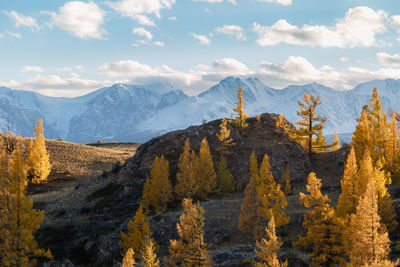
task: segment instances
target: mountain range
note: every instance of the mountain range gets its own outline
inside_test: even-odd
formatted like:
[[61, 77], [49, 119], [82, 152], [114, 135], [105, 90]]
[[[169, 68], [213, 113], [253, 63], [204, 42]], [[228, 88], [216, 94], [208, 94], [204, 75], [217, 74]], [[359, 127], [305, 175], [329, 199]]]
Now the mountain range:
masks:
[[254, 115], [266, 112], [271, 113], [283, 113], [290, 122], [298, 119], [296, 113], [299, 107], [297, 103], [304, 93], [312, 93], [319, 96], [322, 103], [318, 108], [317, 112], [327, 118], [323, 134], [332, 134], [334, 130], [343, 135], [349, 134], [353, 131], [363, 105], [367, 104], [374, 87], [377, 87], [382, 100], [382, 106], [386, 111], [400, 110], [400, 80], [389, 79], [372, 81], [360, 84], [353, 89], [345, 91], [337, 90], [315, 83], [308, 84], [301, 86], [291, 86], [281, 89], [274, 89], [263, 84], [258, 78], [254, 77], [243, 79], [236, 77], [229, 77], [222, 80], [217, 84], [197, 96], [188, 96], [182, 91], [166, 83], [159, 83], [143, 85], [121, 84], [115, 84], [76, 98], [54, 97], [45, 96], [37, 93], [0, 87], [0, 131], [9, 130], [23, 136], [32, 136], [34, 125], [40, 118], [44, 118], [44, 129], [46, 138], [59, 139], [82, 143], [94, 142], [99, 140], [112, 141], [144, 142], [158, 135], [174, 130], [181, 129], [219, 118], [234, 116], [232, 109], [237, 101], [237, 91], [239, 87], [243, 88], [243, 94], [246, 114]]

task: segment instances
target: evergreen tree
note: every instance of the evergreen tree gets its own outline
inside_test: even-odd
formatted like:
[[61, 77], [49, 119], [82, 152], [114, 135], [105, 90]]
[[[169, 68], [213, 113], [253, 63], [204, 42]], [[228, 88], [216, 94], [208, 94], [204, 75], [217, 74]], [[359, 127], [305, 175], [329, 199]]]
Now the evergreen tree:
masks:
[[29, 181], [33, 183], [39, 184], [46, 180], [51, 170], [51, 166], [49, 158], [49, 154], [47, 152], [45, 143], [45, 139], [43, 133], [43, 121], [44, 120], [40, 119], [37, 124], [34, 131], [35, 139], [33, 144], [31, 140], [29, 141], [27, 155], [28, 153], [27, 160], [27, 176]]
[[367, 187], [363, 196], [359, 199], [357, 208], [355, 213], [351, 215], [351, 218], [347, 236], [347, 250], [352, 266], [361, 266], [368, 263], [370, 265], [375, 262], [381, 262], [387, 260], [390, 251], [389, 247], [390, 241], [385, 227], [381, 224], [381, 220], [378, 214], [378, 200], [374, 181], [372, 175], [367, 182]]
[[142, 255], [143, 267], [158, 267], [159, 265], [159, 260], [157, 260], [157, 256], [155, 253], [156, 246], [155, 246], [154, 242], [151, 238], [147, 237], [146, 240], [146, 245], [145, 247]]
[[156, 155], [150, 175], [147, 179], [143, 189], [143, 196], [142, 200], [143, 206], [146, 210], [154, 210], [156, 213], [165, 211], [167, 208], [167, 204], [172, 201], [172, 187], [171, 183], [169, 179], [169, 164], [167, 160], [166, 161], [163, 154], [159, 159]]
[[281, 185], [283, 185], [284, 189], [284, 190], [285, 195], [290, 195], [291, 193], [291, 176], [290, 171], [289, 164], [287, 164], [286, 167], [285, 171], [281, 174], [280, 181]]
[[316, 111], [317, 106], [321, 104], [318, 96], [316, 97], [311, 94], [304, 93], [303, 98], [303, 102], [299, 101], [297, 102], [300, 107], [300, 111], [297, 112], [297, 115], [301, 117], [301, 120], [294, 123], [300, 127], [292, 132], [292, 138], [299, 141], [306, 141], [308, 148], [309, 157], [311, 160], [312, 154], [313, 140], [313, 136], [317, 134], [319, 130], [323, 129], [323, 124], [327, 119], [317, 114]]
[[146, 219], [143, 211], [143, 207], [140, 205], [133, 219], [129, 220], [127, 227], [128, 233], [120, 232], [122, 239], [120, 243], [122, 247], [124, 252], [127, 252], [130, 248], [137, 252], [134, 256], [135, 259], [139, 259], [143, 253], [146, 246], [146, 238], [151, 238], [152, 234], [149, 223]]
[[280, 113], [276, 121], [276, 128], [279, 129], [285, 129], [284, 120], [285, 120], [285, 116], [281, 113]]
[[123, 259], [122, 266], [120, 267], [134, 267], [136, 263], [135, 259], [134, 258], [134, 250], [133, 252], [132, 248], [129, 248], [126, 253]]
[[183, 152], [180, 156], [178, 163], [178, 173], [176, 174], [177, 182], [175, 187], [175, 191], [179, 198], [182, 199], [188, 197], [190, 198], [196, 196], [198, 191], [197, 172], [197, 157], [195, 153], [191, 154], [190, 144], [189, 139], [186, 139]]
[[184, 199], [182, 203], [183, 211], [178, 224], [177, 222], [177, 228], [179, 239], [177, 240], [171, 240], [169, 249], [170, 253], [170, 264], [174, 266], [197, 267], [202, 267], [211, 266], [212, 260], [208, 253], [206, 244], [204, 241], [204, 234], [203, 230], [204, 224], [204, 210], [200, 205], [200, 203], [193, 204], [191, 199]]
[[245, 189], [245, 195], [243, 201], [241, 205], [241, 211], [239, 216], [238, 229], [243, 232], [252, 232], [255, 234], [254, 230], [254, 226], [260, 225], [261, 221], [261, 215], [259, 211], [261, 210], [261, 203], [257, 193], [256, 182], [258, 179], [258, 165], [256, 157], [254, 152], [250, 155], [249, 168], [249, 182]]
[[369, 124], [367, 112], [364, 109], [360, 117], [357, 122], [356, 128], [353, 134], [352, 139], [352, 146], [354, 147], [356, 156], [357, 162], [360, 162], [365, 153], [366, 150], [371, 151], [373, 150], [371, 136], [370, 138]]
[[266, 238], [261, 239], [261, 240], [256, 242], [257, 249], [255, 249], [255, 253], [259, 260], [257, 261], [253, 261], [253, 267], [285, 267], [288, 265], [287, 261], [280, 263], [277, 256], [277, 253], [282, 245], [282, 243], [277, 236], [275, 228], [274, 216], [272, 215], [267, 227], [265, 230], [266, 234]]
[[341, 182], [341, 194], [339, 197], [337, 208], [337, 212], [338, 216], [342, 217], [346, 217], [355, 212], [357, 204], [358, 195], [356, 191], [356, 185], [358, 176], [357, 171], [357, 166], [354, 148], [352, 146], [345, 165], [344, 172]]
[[198, 181], [199, 189], [198, 194], [200, 199], [207, 199], [208, 195], [214, 193], [217, 187], [216, 174], [214, 169], [214, 165], [210, 151], [208, 143], [206, 137], [202, 141], [200, 148], [198, 160]]
[[2, 172], [0, 180], [0, 256], [1, 266], [35, 266], [37, 262], [37, 258], [43, 257], [52, 258], [51, 252], [39, 248], [34, 236], [39, 229], [44, 217], [43, 211], [33, 209], [33, 203], [32, 198], [26, 198], [26, 187], [27, 183], [24, 164], [20, 150], [17, 147], [14, 151], [11, 159], [9, 163], [9, 168], [10, 172], [7, 176], [6, 172]]
[[221, 144], [217, 149], [220, 153], [223, 156], [227, 154], [229, 154], [228, 148], [231, 146], [235, 145], [232, 138], [231, 139], [230, 132], [232, 132], [228, 129], [227, 128], [227, 122], [228, 122], [224, 117], [220, 125], [220, 131], [216, 135]]
[[334, 151], [336, 151], [340, 149], [341, 148], [340, 143], [340, 142], [336, 129], [334, 132], [332, 147], [331, 150]]
[[231, 193], [234, 189], [233, 182], [233, 176], [229, 170], [227, 163], [224, 157], [222, 155], [217, 165], [217, 189], [219, 194], [224, 195]]
[[235, 111], [237, 114], [237, 116], [235, 120], [235, 124], [242, 130], [248, 126], [247, 122], [246, 124], [246, 120], [249, 116], [244, 112], [244, 100], [242, 94], [242, 88], [239, 88], [237, 94], [238, 102], [234, 104], [236, 104], [236, 107], [232, 110]]
[[310, 256], [312, 262], [312, 266], [343, 266], [343, 260], [342, 256], [344, 252], [342, 242], [342, 235], [344, 228], [344, 222], [339, 218], [335, 216], [335, 211], [329, 204], [330, 200], [327, 195], [323, 195], [321, 192], [321, 180], [316, 177], [315, 173], [311, 173], [308, 177], [308, 183], [306, 187], [309, 194], [307, 195], [300, 192], [300, 201], [308, 210], [304, 217], [303, 228], [307, 231], [306, 236], [299, 236], [299, 240], [293, 244], [295, 246], [299, 246], [311, 249]]
[[261, 202], [261, 207], [260, 212], [265, 222], [270, 219], [271, 214], [270, 209], [275, 219], [276, 225], [278, 227], [285, 225], [289, 222], [289, 217], [285, 216], [284, 211], [285, 207], [287, 206], [287, 202], [285, 196], [280, 187], [280, 184], [276, 183], [272, 174], [268, 156], [269, 155], [265, 154], [259, 169], [258, 181], [256, 178], [256, 187], [258, 196]]

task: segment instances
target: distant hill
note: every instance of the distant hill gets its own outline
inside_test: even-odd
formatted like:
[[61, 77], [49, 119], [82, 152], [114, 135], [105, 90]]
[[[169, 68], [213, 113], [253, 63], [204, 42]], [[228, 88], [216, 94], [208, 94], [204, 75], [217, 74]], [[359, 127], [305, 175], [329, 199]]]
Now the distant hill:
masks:
[[363, 105], [367, 103], [374, 87], [378, 87], [379, 92], [382, 97], [383, 108], [387, 110], [400, 110], [400, 80], [387, 79], [383, 80], [376, 80], [361, 84], [348, 91], [337, 90], [315, 83], [299, 86], [289, 86], [280, 90], [268, 87], [255, 77], [244, 79], [229, 77], [197, 96], [190, 96], [166, 83], [161, 83], [142, 85], [118, 84], [104, 88], [83, 96], [74, 98], [59, 98], [44, 96], [36, 93], [17, 90], [0, 87], [0, 130], [5, 131], [9, 127], [12, 131], [24, 136], [32, 136], [34, 125], [39, 118], [43, 118], [46, 138], [61, 138], [65, 140], [82, 143], [95, 142], [99, 140], [110, 141], [144, 142], [154, 137], [173, 130], [183, 129], [192, 125], [199, 125], [206, 121], [231, 116], [238, 87], [242, 87], [245, 101], [245, 111], [252, 115], [264, 113], [283, 113], [289, 121], [296, 121], [297, 102], [305, 92], [320, 96], [322, 104], [319, 108], [319, 113], [328, 119], [325, 128], [325, 134], [332, 134], [335, 128], [341, 134], [348, 134], [352, 132]]

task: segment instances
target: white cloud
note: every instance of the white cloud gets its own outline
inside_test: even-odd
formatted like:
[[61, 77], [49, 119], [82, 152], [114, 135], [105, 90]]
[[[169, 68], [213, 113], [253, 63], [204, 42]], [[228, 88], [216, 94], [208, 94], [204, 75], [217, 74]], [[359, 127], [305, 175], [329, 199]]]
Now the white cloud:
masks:
[[342, 57], [344, 56], [340, 57], [340, 61], [343, 62], [347, 62], [348, 60], [348, 58], [346, 57]]
[[389, 55], [389, 54], [382, 52], [378, 53], [376, 55], [380, 63], [385, 66], [400, 66], [400, 54]]
[[171, 17], [169, 17], [168, 20], [173, 21], [177, 21], [177, 17], [173, 16]]
[[153, 43], [154, 45], [162, 47], [165, 45], [164, 43], [160, 41], [157, 41]]
[[40, 29], [39, 25], [37, 23], [36, 19], [30, 16], [25, 16], [21, 14], [20, 14], [13, 10], [14, 11], [8, 12], [9, 11], [4, 11], [7, 16], [14, 20], [16, 28], [18, 28], [21, 26], [30, 28], [33, 31], [39, 31]]
[[237, 25], [223, 25], [225, 26], [215, 28], [216, 32], [234, 36], [238, 39], [241, 40], [245, 40], [245, 37], [243, 33], [243, 28]]
[[131, 44], [131, 45], [135, 47], [142, 45], [150, 45], [162, 47], [165, 45], [163, 42], [159, 41], [151, 42], [146, 41], [148, 40], [138, 40]]
[[60, 7], [58, 14], [54, 13], [50, 15], [52, 15], [52, 24], [53, 24], [63, 30], [70, 32], [76, 36], [80, 38], [86, 39], [90, 38], [99, 39], [104, 39], [106, 34], [105, 30], [100, 27], [104, 22], [105, 12], [100, 8], [93, 2], [89, 2], [87, 3], [79, 1], [72, 1], [64, 4], [64, 6]]
[[85, 70], [84, 66], [80, 65], [76, 65], [75, 67], [62, 67], [56, 68], [56, 71], [64, 72], [79, 71], [81, 72]]
[[106, 74], [106, 75], [114, 77], [119, 76], [125, 76], [146, 75], [150, 75], [153, 73], [153, 69], [148, 65], [142, 64], [136, 61], [128, 60], [123, 60], [119, 61], [110, 63], [106, 63], [99, 67], [98, 71], [96, 71], [100, 74]]
[[133, 34], [138, 35], [144, 37], [149, 41], [151, 41], [153, 37], [152, 33], [151, 32], [147, 30], [142, 27], [140, 28], [134, 28], [132, 31]]
[[292, 0], [261, 0], [259, 1], [266, 2], [272, 2], [283, 5], [290, 5], [292, 4]]
[[291, 24], [285, 20], [281, 19], [271, 26], [262, 26], [257, 23], [253, 23], [253, 29], [258, 35], [257, 43], [262, 46], [273, 46], [282, 43], [297, 45], [313, 46], [332, 47], [357, 47], [355, 46], [368, 47], [378, 44], [375, 38], [377, 34], [384, 33], [387, 29], [386, 23], [387, 15], [383, 10], [375, 11], [367, 7], [359, 6], [348, 10], [344, 18], [337, 19], [337, 23], [333, 26], [317, 25], [313, 26], [309, 25], [304, 25], [300, 27]]
[[[192, 0], [195, 2], [201, 2], [216, 3], [220, 3], [225, 1], [225, 0]], [[235, 5], [236, 4], [236, 0], [226, 0], [227, 3], [228, 2]]]
[[161, 18], [160, 10], [165, 9], [171, 9], [176, 0], [121, 0], [116, 2], [105, 2], [108, 6], [118, 12], [125, 17], [129, 17], [135, 20], [140, 24], [148, 26], [155, 26], [154, 21], [148, 15], [154, 15], [157, 19]]
[[22, 72], [44, 72], [44, 69], [38, 66], [25, 66], [22, 68]]
[[210, 39], [205, 35], [200, 35], [193, 33], [192, 35], [195, 39], [199, 41], [199, 44], [204, 45], [210, 45], [211, 43]]
[[21, 39], [22, 37], [20, 33], [18, 33], [7, 31], [7, 33], [6, 31], [7, 35], [13, 38]]

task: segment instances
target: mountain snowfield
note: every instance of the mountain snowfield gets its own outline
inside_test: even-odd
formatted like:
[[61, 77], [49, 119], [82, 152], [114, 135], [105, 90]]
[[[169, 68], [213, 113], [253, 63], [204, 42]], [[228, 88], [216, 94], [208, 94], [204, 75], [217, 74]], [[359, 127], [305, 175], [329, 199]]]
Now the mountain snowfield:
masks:
[[112, 141], [144, 142], [156, 136], [173, 130], [182, 129], [192, 125], [198, 125], [204, 122], [224, 117], [235, 116], [232, 110], [237, 100], [237, 89], [242, 86], [246, 113], [254, 115], [266, 112], [271, 113], [283, 113], [290, 122], [298, 119], [296, 113], [298, 109], [297, 103], [305, 92], [320, 96], [322, 104], [318, 108], [318, 113], [326, 117], [327, 121], [324, 128], [324, 134], [329, 135], [336, 129], [339, 134], [346, 135], [352, 133], [363, 105], [367, 104], [374, 87], [377, 87], [382, 99], [382, 105], [385, 110], [400, 110], [400, 80], [389, 79], [372, 81], [360, 84], [351, 90], [345, 91], [337, 90], [315, 83], [299, 86], [289, 86], [283, 89], [276, 89], [266, 86], [256, 76], [245, 79], [234, 77], [229, 77], [197, 96], [188, 96], [182, 91], [166, 83], [159, 83], [144, 85], [116, 84], [110, 87], [103, 88], [86, 95], [74, 98], [65, 98], [49, 97], [36, 93], [0, 87], [0, 130], [4, 132], [8, 128], [13, 132], [23, 136], [32, 136], [34, 125], [40, 118], [44, 119], [45, 137], [83, 143], [94, 142], [99, 140]]

